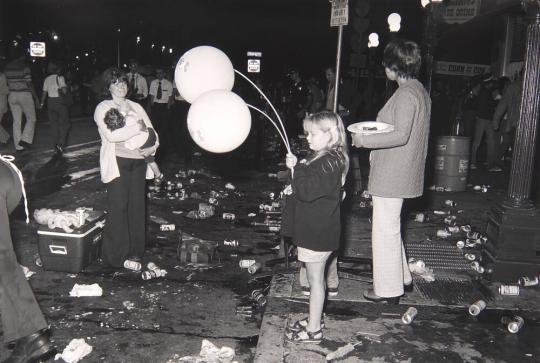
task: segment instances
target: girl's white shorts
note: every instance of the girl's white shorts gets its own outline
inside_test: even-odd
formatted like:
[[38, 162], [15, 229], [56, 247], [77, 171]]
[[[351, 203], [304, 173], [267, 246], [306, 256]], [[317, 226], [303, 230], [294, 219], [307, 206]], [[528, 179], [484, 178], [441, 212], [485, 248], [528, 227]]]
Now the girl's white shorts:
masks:
[[297, 247], [298, 260], [302, 262], [323, 262], [327, 260], [332, 253], [332, 251], [315, 251], [301, 247]]

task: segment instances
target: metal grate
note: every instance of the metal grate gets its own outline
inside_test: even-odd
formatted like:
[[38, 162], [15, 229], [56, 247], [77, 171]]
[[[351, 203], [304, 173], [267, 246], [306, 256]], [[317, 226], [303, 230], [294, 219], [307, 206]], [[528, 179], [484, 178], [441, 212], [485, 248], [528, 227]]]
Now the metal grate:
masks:
[[436, 300], [445, 305], [468, 305], [480, 299], [490, 303], [494, 298], [493, 294], [480, 282], [464, 278], [460, 279], [455, 277], [441, 277], [432, 282], [428, 282], [420, 278], [414, 278], [415, 289], [425, 298], [428, 299]]
[[471, 271], [470, 262], [464, 258], [462, 252], [454, 246], [448, 245], [428, 243], [406, 242], [405, 247], [408, 257], [423, 260], [427, 266], [437, 272], [442, 273]]

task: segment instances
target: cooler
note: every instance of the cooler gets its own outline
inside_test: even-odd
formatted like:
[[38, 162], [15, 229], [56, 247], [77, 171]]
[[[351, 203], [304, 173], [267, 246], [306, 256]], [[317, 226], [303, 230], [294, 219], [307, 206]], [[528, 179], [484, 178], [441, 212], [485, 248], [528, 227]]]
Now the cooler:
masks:
[[63, 229], [58, 228], [50, 229], [46, 225], [42, 226], [38, 229], [38, 249], [44, 270], [77, 273], [83, 270], [87, 266], [98, 259], [100, 253], [103, 228], [105, 224], [105, 214], [102, 212], [90, 211], [90, 215], [87, 219], [84, 225], [70, 233], [66, 233]]

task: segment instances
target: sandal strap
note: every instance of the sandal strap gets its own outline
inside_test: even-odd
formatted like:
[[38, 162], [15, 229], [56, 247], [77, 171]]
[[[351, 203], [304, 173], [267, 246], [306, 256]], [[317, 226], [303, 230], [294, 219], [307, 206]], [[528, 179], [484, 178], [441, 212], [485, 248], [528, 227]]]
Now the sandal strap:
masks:
[[[299, 331], [306, 328], [309, 322], [309, 317], [305, 317], [296, 321], [292, 324], [291, 325], [287, 325], [287, 328], [292, 331]], [[321, 329], [325, 328], [324, 318], [324, 314], [321, 318], [320, 325]]]

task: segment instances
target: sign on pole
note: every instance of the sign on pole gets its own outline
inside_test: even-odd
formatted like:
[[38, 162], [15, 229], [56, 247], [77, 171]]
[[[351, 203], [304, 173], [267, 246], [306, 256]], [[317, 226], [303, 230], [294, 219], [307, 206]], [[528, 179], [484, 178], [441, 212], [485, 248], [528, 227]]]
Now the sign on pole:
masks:
[[469, 77], [477, 75], [489, 73], [490, 71], [490, 66], [488, 65], [453, 62], [437, 61], [435, 64], [435, 73], [440, 74], [462, 76], [469, 76]]
[[331, 18], [330, 25], [332, 27], [346, 25], [348, 24], [348, 0], [332, 0]]
[[443, 13], [442, 18], [444, 22], [449, 23], [463, 23], [468, 21], [477, 16], [481, 4], [481, 0], [447, 0], [443, 6]]
[[33, 57], [46, 57], [46, 46], [45, 42], [30, 42], [30, 55]]
[[247, 72], [250, 73], [260, 73], [260, 59], [248, 59], [247, 68]]

